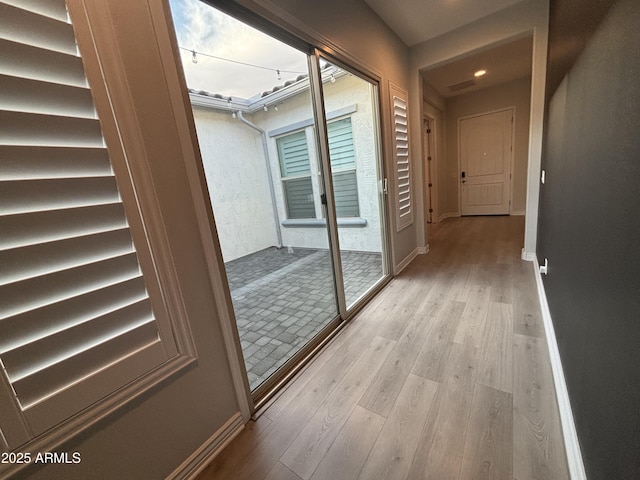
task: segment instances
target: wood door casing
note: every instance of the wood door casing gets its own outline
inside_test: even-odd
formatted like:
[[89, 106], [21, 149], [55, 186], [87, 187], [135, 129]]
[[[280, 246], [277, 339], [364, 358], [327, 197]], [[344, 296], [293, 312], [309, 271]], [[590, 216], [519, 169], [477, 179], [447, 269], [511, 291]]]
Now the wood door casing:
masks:
[[461, 215], [498, 215], [510, 213], [512, 147], [513, 137], [513, 108], [485, 114], [459, 120], [460, 183], [461, 191]]

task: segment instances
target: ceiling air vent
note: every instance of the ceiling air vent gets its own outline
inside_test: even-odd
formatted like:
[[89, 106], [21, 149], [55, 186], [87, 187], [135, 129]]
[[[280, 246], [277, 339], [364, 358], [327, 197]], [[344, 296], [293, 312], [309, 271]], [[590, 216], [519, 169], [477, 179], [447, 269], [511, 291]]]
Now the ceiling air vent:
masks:
[[476, 85], [476, 82], [472, 79], [456, 84], [447, 86], [451, 92], [454, 92], [459, 91]]

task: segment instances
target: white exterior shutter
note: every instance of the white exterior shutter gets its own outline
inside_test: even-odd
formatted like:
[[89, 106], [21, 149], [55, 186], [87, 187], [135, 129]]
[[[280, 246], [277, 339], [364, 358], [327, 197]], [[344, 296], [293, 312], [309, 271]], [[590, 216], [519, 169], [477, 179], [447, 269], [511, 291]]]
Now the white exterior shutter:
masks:
[[411, 176], [411, 165], [409, 153], [407, 93], [391, 84], [390, 88], [391, 94], [391, 104], [394, 135], [393, 156], [395, 165], [396, 209], [396, 214], [397, 232], [413, 223], [413, 210]]
[[16, 448], [166, 362], [176, 351], [174, 340], [162, 332], [151, 305], [93, 103], [63, 0], [13, 2], [0, 0], [0, 359], [2, 368], [0, 372], [0, 450]]

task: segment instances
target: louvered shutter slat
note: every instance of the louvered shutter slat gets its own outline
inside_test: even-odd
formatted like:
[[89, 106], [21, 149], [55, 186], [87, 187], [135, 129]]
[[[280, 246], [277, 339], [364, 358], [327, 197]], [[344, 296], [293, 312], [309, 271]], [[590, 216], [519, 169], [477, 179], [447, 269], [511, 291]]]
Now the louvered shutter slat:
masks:
[[94, 234], [124, 228], [127, 224], [123, 208], [119, 201], [111, 204], [39, 212], [17, 215], [0, 216], [0, 244], [0, 250], [9, 249], [51, 241], [51, 242], [86, 234]]
[[[0, 266], [0, 394], [4, 403], [0, 413], [0, 444], [4, 439], [12, 449], [97, 402], [169, 360], [169, 352], [176, 352], [175, 344], [166, 343], [154, 313], [104, 141], [64, 0], [0, 0]], [[6, 414], [10, 408], [25, 428], [18, 428]], [[9, 391], [14, 399], [5, 399]]]
[[51, 114], [55, 115], [61, 112], [74, 117], [95, 119], [95, 111], [90, 91], [86, 88], [64, 85], [14, 77], [0, 74], [0, 102], [7, 111], [18, 110], [23, 112], [41, 114]]
[[67, 22], [67, 16], [65, 0], [3, 0], [2, 3], [22, 8], [32, 13], [55, 19], [63, 22]]
[[[3, 353], [3, 363], [10, 378], [15, 382], [86, 351], [91, 349], [94, 345], [106, 342], [140, 326], [153, 321], [150, 307], [147, 298], [138, 302], [102, 316], [86, 321], [7, 351]], [[96, 365], [90, 368], [96, 369]]]
[[85, 87], [87, 83], [83, 68], [82, 61], [79, 57], [70, 56], [63, 53], [46, 50], [5, 40], [0, 38], [0, 73], [7, 75], [28, 79], [40, 80], [52, 83], [59, 83], [72, 86]]
[[72, 237], [67, 239], [31, 245], [7, 250], [0, 251], [0, 264], [3, 268], [0, 272], [0, 285], [2, 285], [85, 265], [134, 252], [128, 227], [116, 231]]
[[148, 323], [133, 330], [126, 335], [119, 336], [42, 370], [17, 381], [13, 385], [23, 408], [28, 408], [45, 399], [49, 395], [67, 387], [89, 375], [95, 374], [97, 365], [107, 366], [159, 341], [156, 327], [154, 323]]
[[[14, 349], [18, 347], [41, 339], [74, 326], [105, 315], [146, 298], [147, 294], [142, 276], [137, 276], [125, 281], [79, 295], [10, 317], [1, 319], [2, 328], [7, 334], [0, 338], [0, 353]], [[41, 318], [47, 318], [46, 326], [42, 324]]]
[[66, 147], [33, 146], [15, 145], [0, 145], [0, 178], [4, 180], [48, 179], [59, 178], [113, 176], [106, 149], [102, 147], [96, 148]]
[[94, 205], [110, 204], [119, 201], [119, 197], [114, 178], [110, 177], [99, 177], [97, 178], [75, 178], [46, 180], [0, 181], [0, 215], [36, 212], [50, 209], [73, 208]]
[[76, 54], [75, 38], [70, 24], [10, 5], [0, 3], [0, 36], [7, 40], [48, 50], [52, 50], [72, 55]]
[[89, 147], [102, 147], [103, 143], [100, 125], [97, 119], [92, 119], [8, 111], [0, 111], [0, 124], [4, 125], [0, 132], [0, 143], [4, 145], [64, 146]]
[[409, 153], [407, 101], [399, 95], [392, 95], [392, 103], [394, 127], [394, 151], [396, 186], [396, 209], [397, 225], [398, 231], [413, 222], [412, 196], [411, 189], [411, 170]]
[[[0, 334], [2, 334], [3, 325], [1, 319], [77, 296], [139, 276], [140, 270], [135, 253], [122, 256], [58, 272], [0, 286]], [[45, 323], [46, 319], [41, 319]]]

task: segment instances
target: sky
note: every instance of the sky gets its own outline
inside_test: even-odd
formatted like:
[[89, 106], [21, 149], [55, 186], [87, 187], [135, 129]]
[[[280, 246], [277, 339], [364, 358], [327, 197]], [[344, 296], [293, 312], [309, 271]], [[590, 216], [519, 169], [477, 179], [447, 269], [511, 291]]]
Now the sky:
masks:
[[[295, 78], [301, 74], [307, 74], [307, 58], [305, 54], [256, 30], [197, 0], [169, 0], [174, 21], [179, 46], [189, 50], [180, 49], [182, 62], [188, 87], [232, 97], [249, 98]], [[197, 63], [193, 63], [191, 50], [227, 59], [282, 71], [280, 81], [275, 71], [237, 64], [196, 54]]]

